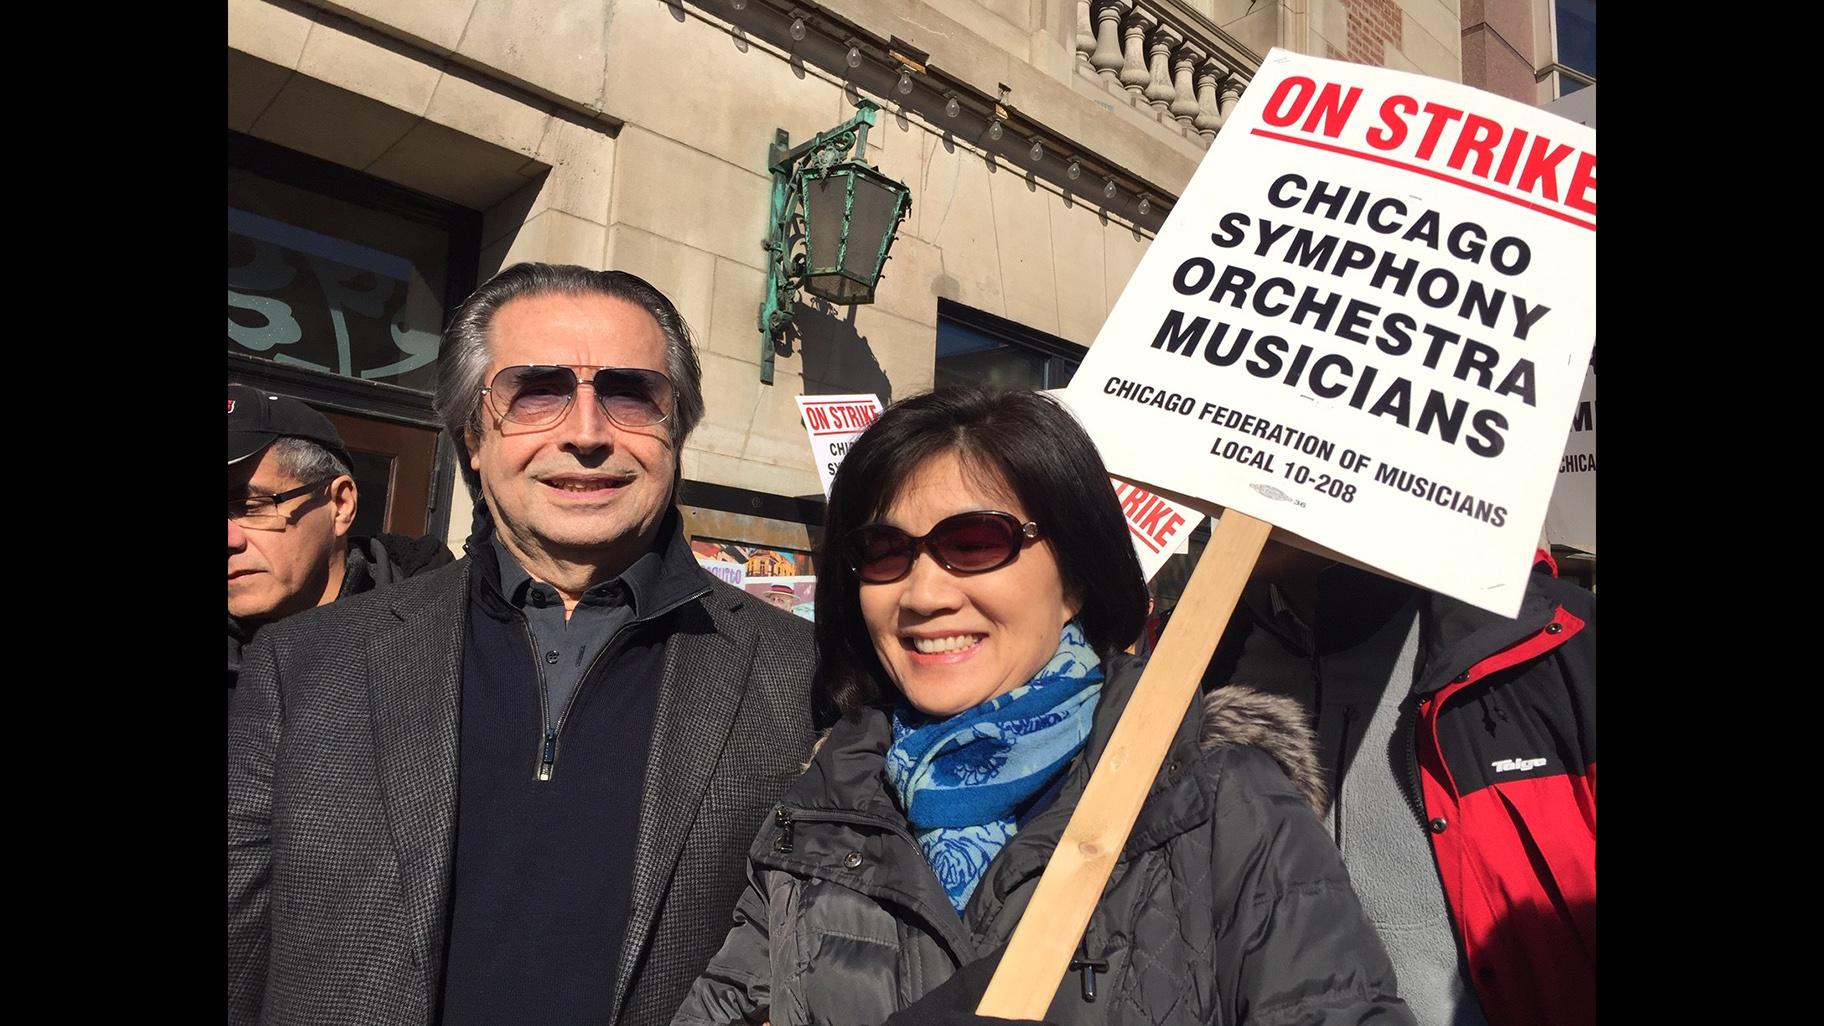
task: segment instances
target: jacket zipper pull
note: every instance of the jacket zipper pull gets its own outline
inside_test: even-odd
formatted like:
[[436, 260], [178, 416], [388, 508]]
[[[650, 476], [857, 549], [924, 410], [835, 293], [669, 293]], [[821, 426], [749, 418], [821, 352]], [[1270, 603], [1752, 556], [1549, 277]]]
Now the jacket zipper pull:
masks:
[[793, 823], [789, 811], [783, 807], [776, 810], [776, 821], [781, 833], [775, 845], [776, 852], [783, 853], [789, 853], [793, 851]]
[[543, 741], [540, 765], [538, 770], [537, 779], [541, 781], [547, 781], [551, 779], [554, 769], [558, 733], [555, 727], [547, 727]]

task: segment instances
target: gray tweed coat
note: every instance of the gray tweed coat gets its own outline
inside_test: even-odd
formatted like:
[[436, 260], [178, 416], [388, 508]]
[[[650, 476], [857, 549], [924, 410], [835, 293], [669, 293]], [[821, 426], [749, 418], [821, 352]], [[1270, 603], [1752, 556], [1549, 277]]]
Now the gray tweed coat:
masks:
[[[436, 1012], [449, 907], [457, 802], [460, 676], [470, 560], [465, 559], [433, 573], [309, 611], [265, 629], [249, 649], [230, 712], [228, 774], [229, 1020], [236, 1023], [431, 1024]], [[639, 823], [631, 914], [617, 965], [604, 967], [623, 1024], [667, 1022], [721, 941], [744, 880], [745, 850], [764, 814], [802, 767], [813, 738], [808, 690], [815, 657], [808, 624], [705, 575], [710, 593], [673, 612]]]

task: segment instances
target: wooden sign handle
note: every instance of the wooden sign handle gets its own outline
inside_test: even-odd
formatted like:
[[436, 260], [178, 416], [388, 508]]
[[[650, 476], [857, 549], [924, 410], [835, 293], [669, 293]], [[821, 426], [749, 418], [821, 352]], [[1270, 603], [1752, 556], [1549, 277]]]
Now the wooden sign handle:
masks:
[[1200, 680], [1269, 535], [1271, 524], [1229, 509], [1222, 514], [1157, 647], [1145, 669], [1010, 941], [1007, 949], [977, 1009], [977, 1015], [1034, 1020], [1044, 1017]]

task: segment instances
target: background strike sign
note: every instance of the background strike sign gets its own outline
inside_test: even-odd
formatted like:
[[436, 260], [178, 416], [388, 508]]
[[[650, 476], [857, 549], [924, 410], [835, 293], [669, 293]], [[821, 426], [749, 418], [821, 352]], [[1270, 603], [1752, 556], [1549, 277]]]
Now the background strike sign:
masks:
[[877, 396], [869, 394], [796, 396], [826, 500], [829, 495], [837, 469], [854, 441], [877, 419], [883, 408]]

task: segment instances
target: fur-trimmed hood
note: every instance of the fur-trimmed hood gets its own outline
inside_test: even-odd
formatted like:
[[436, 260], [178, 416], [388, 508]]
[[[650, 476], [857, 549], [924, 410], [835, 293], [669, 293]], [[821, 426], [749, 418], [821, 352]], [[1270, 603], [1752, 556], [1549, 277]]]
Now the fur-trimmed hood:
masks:
[[1325, 779], [1318, 759], [1316, 737], [1301, 706], [1293, 699], [1259, 691], [1233, 683], [1205, 695], [1200, 745], [1205, 750], [1222, 745], [1253, 746], [1272, 756], [1314, 812], [1321, 817], [1327, 805]]

